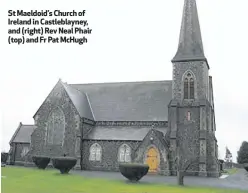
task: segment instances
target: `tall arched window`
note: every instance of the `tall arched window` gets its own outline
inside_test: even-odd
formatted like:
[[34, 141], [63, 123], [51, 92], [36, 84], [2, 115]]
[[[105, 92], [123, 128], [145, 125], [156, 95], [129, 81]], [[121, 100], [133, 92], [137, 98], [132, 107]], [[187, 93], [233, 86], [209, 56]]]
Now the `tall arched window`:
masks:
[[184, 99], [194, 99], [194, 80], [193, 75], [189, 72], [188, 72], [185, 77], [184, 80]]
[[25, 146], [24, 146], [21, 153], [21, 157], [23, 157], [28, 153], [29, 149], [29, 147]]
[[97, 143], [96, 143], [92, 145], [91, 145], [90, 149], [90, 153], [89, 160], [94, 161], [101, 161], [102, 154], [102, 150], [101, 146]]
[[62, 145], [64, 140], [65, 124], [65, 117], [63, 111], [59, 108], [55, 108], [50, 114], [48, 119], [47, 130], [47, 143], [52, 144]]
[[120, 146], [118, 154], [118, 158], [119, 162], [131, 162], [131, 149], [128, 145], [124, 144]]

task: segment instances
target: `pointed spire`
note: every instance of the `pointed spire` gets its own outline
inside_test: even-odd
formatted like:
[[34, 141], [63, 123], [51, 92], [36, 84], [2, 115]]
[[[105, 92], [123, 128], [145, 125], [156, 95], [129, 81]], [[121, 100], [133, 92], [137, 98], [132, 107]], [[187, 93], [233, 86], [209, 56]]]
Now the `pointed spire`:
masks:
[[185, 0], [181, 27], [179, 42], [178, 48], [177, 52], [175, 56], [172, 60], [172, 62], [189, 61], [202, 60], [207, 61], [205, 57], [203, 47], [201, 35], [200, 26], [198, 16], [196, 1], [194, 0]]

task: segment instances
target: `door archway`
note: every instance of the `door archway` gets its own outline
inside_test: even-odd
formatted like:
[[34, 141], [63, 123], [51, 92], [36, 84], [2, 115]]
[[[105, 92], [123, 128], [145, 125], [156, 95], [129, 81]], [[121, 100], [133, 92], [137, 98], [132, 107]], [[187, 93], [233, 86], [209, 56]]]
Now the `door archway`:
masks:
[[146, 155], [146, 165], [147, 163], [149, 167], [149, 171], [147, 172], [152, 173], [156, 173], [158, 172], [159, 162], [159, 154], [158, 150], [154, 147], [150, 147], [147, 152]]

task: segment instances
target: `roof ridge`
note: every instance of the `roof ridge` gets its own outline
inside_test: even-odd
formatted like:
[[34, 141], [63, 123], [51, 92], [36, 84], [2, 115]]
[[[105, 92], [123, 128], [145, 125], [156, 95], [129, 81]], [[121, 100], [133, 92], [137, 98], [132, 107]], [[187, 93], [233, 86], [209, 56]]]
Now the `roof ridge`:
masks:
[[100, 84], [98, 85], [107, 84], [119, 84], [134, 83], [138, 83], [136, 84], [141, 83], [151, 83], [166, 82], [172, 82], [172, 80], [156, 80], [154, 81], [135, 81], [125, 82], [127, 81], [123, 82], [104, 82], [88, 83], [84, 83], [68, 84], [69, 85], [95, 85]]
[[15, 131], [15, 132], [11, 138], [11, 140], [9, 142], [10, 146], [11, 144], [17, 135], [20, 130], [21, 126], [22, 126], [22, 122], [20, 122], [16, 130]]
[[[69, 85], [68, 84], [61, 81], [61, 83], [69, 97], [72, 102], [74, 106], [78, 112], [80, 116], [80, 117], [84, 117], [90, 119], [94, 118], [93, 113], [91, 107], [90, 109], [90, 113], [89, 117], [85, 117], [87, 116], [83, 115], [82, 110], [80, 110], [81, 108], [77, 105], [82, 105], [82, 101], [81, 100], [85, 100], [86, 97], [87, 103], [84, 102], [83, 103], [85, 103], [84, 106], [88, 104], [90, 108], [89, 100], [88, 102], [87, 95], [86, 96], [85, 92], [82, 92], [75, 88]], [[79, 100], [78, 100], [75, 98], [77, 94], [81, 95], [76, 97], [78, 98], [78, 97], [81, 99]], [[78, 93], [72, 93], [76, 91]]]

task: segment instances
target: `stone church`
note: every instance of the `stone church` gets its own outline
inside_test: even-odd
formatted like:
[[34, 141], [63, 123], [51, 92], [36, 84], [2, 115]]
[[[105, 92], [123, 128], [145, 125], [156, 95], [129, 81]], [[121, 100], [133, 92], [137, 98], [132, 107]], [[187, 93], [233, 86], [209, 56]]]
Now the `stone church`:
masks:
[[68, 84], [59, 80], [33, 117], [36, 124], [30, 125], [20, 124], [10, 142], [11, 147], [9, 161], [13, 164], [23, 164], [31, 163], [30, 156], [35, 155], [41, 155], [53, 157], [65, 155], [74, 157], [78, 159], [75, 169], [84, 170], [118, 171], [118, 164], [124, 162], [147, 163], [150, 167], [149, 172], [164, 175], [175, 175], [176, 168], [175, 159], [177, 146], [181, 148], [181, 156], [185, 158], [194, 158], [198, 161], [188, 169], [188, 174], [204, 176], [219, 176], [217, 141], [214, 134], [216, 130], [212, 78], [209, 74], [209, 64], [204, 54], [196, 3], [195, 0], [185, 0], [178, 49], [172, 61], [173, 69], [173, 80], [115, 83], [77, 84]]

